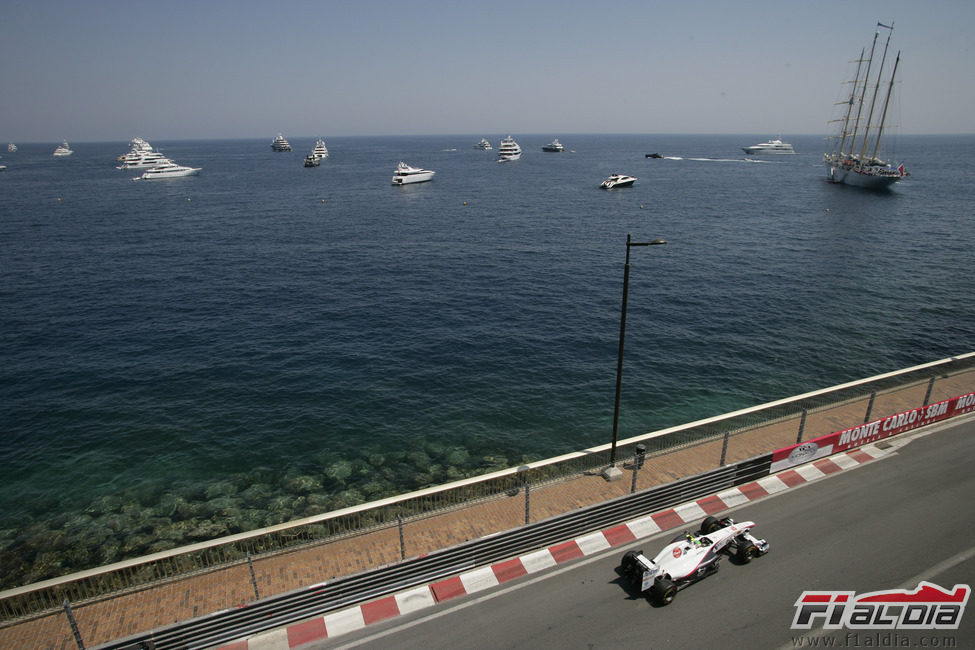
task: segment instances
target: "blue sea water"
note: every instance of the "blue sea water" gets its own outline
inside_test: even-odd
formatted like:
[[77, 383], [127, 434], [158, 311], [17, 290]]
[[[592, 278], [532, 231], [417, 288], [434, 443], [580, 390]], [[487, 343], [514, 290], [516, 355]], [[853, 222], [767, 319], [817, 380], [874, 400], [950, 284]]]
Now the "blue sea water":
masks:
[[[747, 159], [740, 149], [768, 136], [514, 134], [525, 151], [520, 161], [497, 165], [495, 152], [471, 148], [483, 134], [460, 136], [326, 138], [331, 155], [316, 169], [301, 166], [316, 138], [292, 138], [294, 153], [273, 153], [268, 140], [152, 142], [179, 163], [204, 168], [201, 176], [147, 183], [113, 167], [128, 143], [73, 143], [74, 156], [55, 160], [53, 146], [28, 144], [2, 159], [0, 204], [0, 569], [18, 583], [514, 464], [608, 442], [611, 429], [625, 241], [664, 238], [668, 245], [632, 249], [620, 436], [625, 437], [975, 349], [973, 189], [975, 182], [975, 136], [900, 136], [896, 154], [913, 175], [882, 194], [826, 183], [820, 137], [790, 137], [798, 155]], [[398, 160], [437, 171], [433, 182], [395, 188], [389, 181]], [[639, 177], [633, 188], [600, 191], [599, 182], [615, 171]], [[554, 135], [567, 146], [562, 155], [540, 151]]]

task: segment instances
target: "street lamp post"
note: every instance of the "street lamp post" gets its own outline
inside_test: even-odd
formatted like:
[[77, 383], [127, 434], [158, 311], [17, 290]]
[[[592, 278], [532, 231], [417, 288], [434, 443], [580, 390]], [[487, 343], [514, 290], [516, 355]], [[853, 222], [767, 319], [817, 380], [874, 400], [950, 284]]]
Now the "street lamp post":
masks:
[[622, 299], [617, 371], [611, 448], [610, 453], [610, 463], [603, 473], [604, 478], [610, 481], [622, 479], [622, 471], [616, 467], [616, 452], [618, 436], [618, 428], [623, 360], [626, 319], [630, 263], [629, 259], [631, 247], [640, 246], [662, 245], [668, 243], [662, 239], [658, 239], [648, 242], [632, 242], [629, 233], [627, 236]]

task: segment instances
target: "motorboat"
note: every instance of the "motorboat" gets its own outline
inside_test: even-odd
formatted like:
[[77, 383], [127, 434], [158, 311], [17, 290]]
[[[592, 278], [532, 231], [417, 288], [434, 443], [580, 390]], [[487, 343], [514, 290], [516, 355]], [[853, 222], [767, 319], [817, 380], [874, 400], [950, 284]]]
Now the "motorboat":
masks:
[[648, 154], [645, 154], [645, 158], [656, 159], [662, 159], [663, 157], [661, 154], [657, 153], [652, 153]]
[[[849, 185], [874, 190], [880, 190], [888, 188], [909, 174], [903, 164], [896, 166], [881, 158], [883, 140], [890, 102], [900, 58], [900, 51], [896, 56], [888, 79], [883, 81], [888, 50], [894, 27], [878, 23], [868, 55], [865, 47], [861, 52], [848, 99], [842, 103], [845, 114], [836, 121], [842, 123], [838, 134], [832, 138], [833, 144], [832, 150], [824, 154], [824, 162], [827, 168], [827, 180], [833, 183]], [[879, 62], [873, 61], [881, 27], [888, 30], [886, 42]], [[886, 84], [886, 94], [879, 92]]]
[[763, 143], [758, 144], [742, 148], [745, 153], [751, 155], [774, 154], [795, 154], [792, 144], [783, 142], [780, 138], [775, 138]]
[[546, 152], [564, 152], [564, 147], [557, 138], [550, 143], [543, 146], [542, 150]]
[[170, 161], [146, 171], [141, 176], [133, 178], [133, 180], [156, 180], [199, 175], [202, 168], [193, 168], [176, 164], [175, 162]]
[[305, 157], [304, 162], [304, 167], [316, 167], [320, 165], [321, 159], [313, 154], [310, 154]]
[[66, 157], [72, 155], [73, 151], [68, 144], [67, 141], [63, 141], [63, 143], [56, 148], [53, 153], [53, 156], [58, 157]]
[[392, 178], [392, 184], [396, 185], [400, 185], [430, 181], [433, 177], [435, 173], [434, 171], [411, 167], [403, 161], [399, 162]]
[[328, 157], [329, 153], [324, 141], [322, 138], [318, 138], [314, 147], [311, 155], [315, 157], [320, 161], [325, 158]]
[[293, 150], [292, 146], [290, 144], [284, 137], [280, 132], [272, 141], [270, 146], [273, 151], [282, 152], [289, 152]]
[[600, 188], [607, 189], [632, 186], [638, 178], [617, 173], [612, 175], [600, 184]]
[[472, 146], [477, 149], [488, 150], [493, 149], [490, 143], [486, 138], [482, 138], [479, 142]]
[[520, 159], [522, 151], [518, 144], [510, 135], [506, 135], [502, 140], [499, 147], [498, 162], [514, 161]]

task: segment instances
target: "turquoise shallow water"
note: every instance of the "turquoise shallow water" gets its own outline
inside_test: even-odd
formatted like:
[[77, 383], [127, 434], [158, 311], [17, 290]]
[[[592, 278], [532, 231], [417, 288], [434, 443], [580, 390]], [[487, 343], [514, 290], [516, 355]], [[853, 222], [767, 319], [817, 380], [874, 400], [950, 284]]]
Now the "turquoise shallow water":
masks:
[[[301, 167], [316, 138], [291, 138], [294, 154], [274, 154], [266, 141], [152, 142], [177, 161], [204, 169], [198, 178], [136, 184], [113, 164], [127, 143], [72, 143], [73, 157], [54, 160], [51, 145], [25, 145], [3, 159], [0, 194], [0, 561], [5, 586], [305, 515], [608, 441], [611, 425], [625, 240], [667, 239], [668, 245], [632, 250], [621, 432], [628, 436], [975, 349], [972, 209], [975, 136], [900, 137], [897, 154], [914, 174], [886, 194], [826, 184], [821, 137], [792, 137], [798, 156], [747, 160], [740, 149], [767, 136], [559, 136], [569, 153], [542, 153], [553, 135], [513, 135], [526, 151], [519, 162], [497, 165], [494, 152], [474, 150], [477, 135], [389, 138], [326, 138], [331, 155], [318, 169]], [[391, 173], [399, 160], [438, 171], [432, 183], [392, 188]], [[638, 176], [635, 187], [606, 192], [597, 185], [614, 171]], [[653, 151], [673, 158], [645, 159]]]

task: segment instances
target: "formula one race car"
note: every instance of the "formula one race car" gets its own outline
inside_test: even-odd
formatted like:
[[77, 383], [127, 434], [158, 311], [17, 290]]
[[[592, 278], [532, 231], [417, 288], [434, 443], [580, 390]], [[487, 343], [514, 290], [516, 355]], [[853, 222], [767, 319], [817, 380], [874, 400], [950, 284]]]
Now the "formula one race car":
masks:
[[652, 559], [647, 558], [642, 551], [629, 551], [622, 557], [621, 572], [635, 585], [639, 585], [641, 592], [648, 592], [652, 601], [661, 606], [671, 603], [679, 590], [717, 571], [719, 567], [719, 561], [725, 552], [731, 552], [733, 547], [735, 557], [739, 563], [748, 563], [753, 558], [768, 553], [769, 543], [752, 535], [750, 529], [755, 525], [752, 521], [738, 523], [729, 517], [720, 519], [708, 515], [703, 521], [698, 536], [685, 531], [664, 548]]

